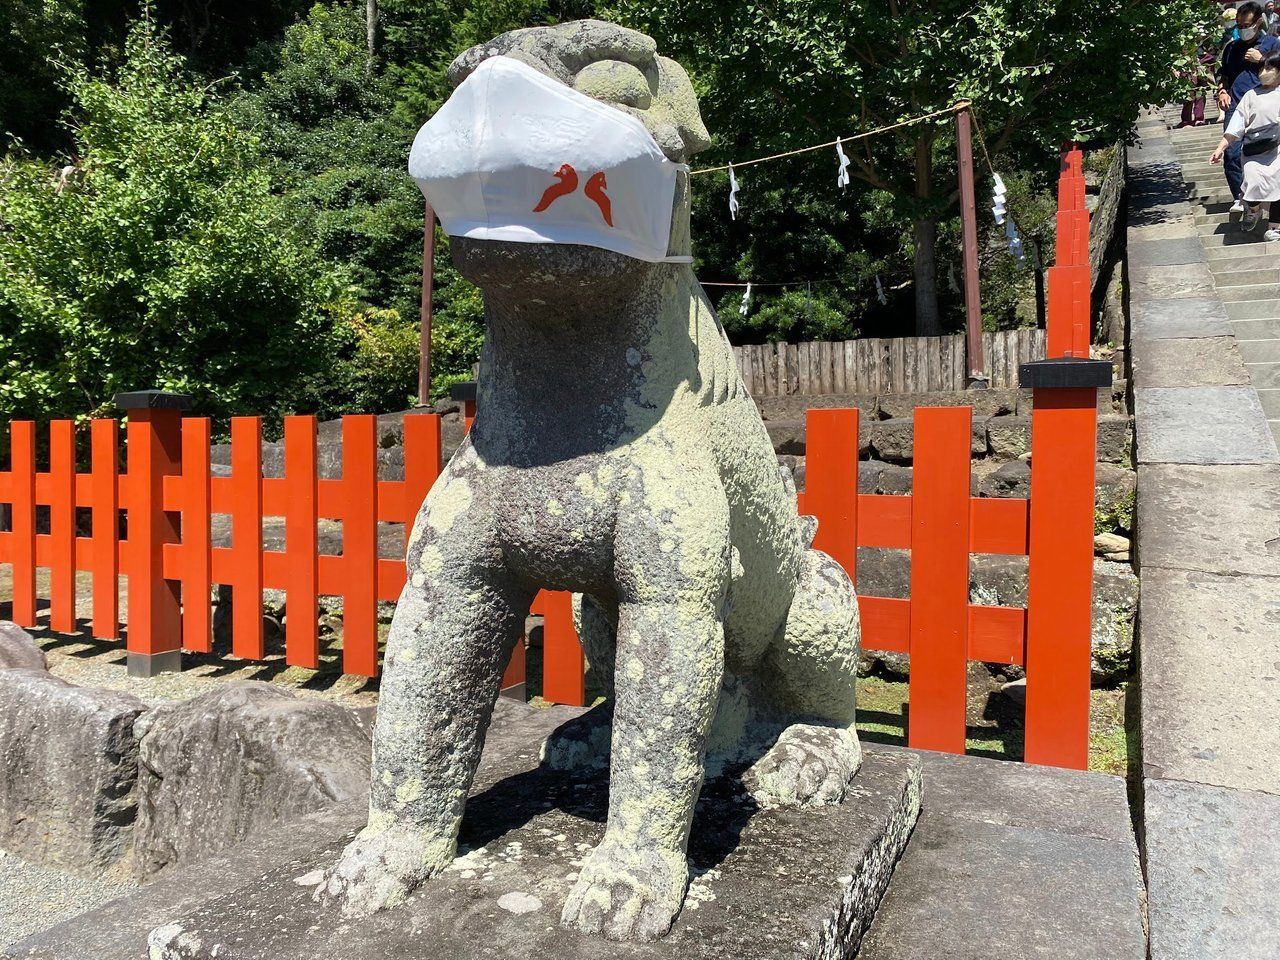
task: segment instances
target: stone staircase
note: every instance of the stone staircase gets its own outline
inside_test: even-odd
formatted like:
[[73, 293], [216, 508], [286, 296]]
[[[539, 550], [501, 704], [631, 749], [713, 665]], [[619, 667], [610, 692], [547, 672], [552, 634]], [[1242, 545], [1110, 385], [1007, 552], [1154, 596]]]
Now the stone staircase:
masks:
[[[1205, 126], [1170, 130], [1169, 136], [1187, 184], [1197, 230], [1247, 370], [1264, 409], [1273, 435], [1280, 445], [1280, 242], [1267, 242], [1262, 239], [1263, 228], [1247, 234], [1241, 228], [1241, 215], [1228, 212], [1232, 202], [1221, 165], [1213, 166], [1207, 161], [1221, 135], [1221, 125], [1215, 122]], [[1170, 106], [1160, 113], [1171, 127], [1179, 121], [1179, 108]]]

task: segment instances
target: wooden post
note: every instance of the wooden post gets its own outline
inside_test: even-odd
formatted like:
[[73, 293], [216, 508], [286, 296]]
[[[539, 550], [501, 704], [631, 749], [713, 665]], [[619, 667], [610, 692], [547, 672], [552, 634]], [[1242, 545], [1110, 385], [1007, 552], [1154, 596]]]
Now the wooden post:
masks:
[[431, 354], [432, 304], [434, 269], [434, 242], [435, 216], [431, 203], [426, 203], [424, 215], [422, 279], [421, 306], [420, 345], [420, 364], [418, 380], [418, 405], [425, 406], [430, 405], [431, 381]]
[[970, 109], [967, 105], [956, 113], [963, 257], [963, 282], [965, 301], [967, 343], [967, 379], [971, 385], [985, 386], [988, 381], [982, 347], [982, 325], [979, 280], [977, 218], [972, 149], [971, 119]]
[[21, 626], [35, 626], [37, 606], [36, 561], [36, 465], [35, 424], [30, 421], [15, 421], [10, 423], [11, 457], [11, 508], [10, 559], [12, 566], [12, 621]]
[[908, 746], [961, 754], [965, 752], [966, 726], [969, 596], [971, 407], [917, 407], [914, 420], [914, 473], [911, 513], [910, 696]]
[[813, 546], [825, 552], [838, 562], [856, 585], [859, 437], [859, 409], [833, 409], [810, 409], [807, 414], [806, 439], [807, 458], [806, 471], [805, 512], [819, 520]]
[[553, 703], [575, 706], [585, 706], [584, 656], [573, 625], [572, 594], [566, 591], [542, 591], [535, 601], [535, 608], [543, 615], [543, 698]]
[[181, 474], [181, 413], [191, 405], [188, 397], [157, 391], [141, 391], [116, 395], [115, 404], [128, 413], [127, 440], [128, 493], [123, 499], [128, 518], [128, 549], [123, 569], [128, 579], [127, 669], [130, 676], [150, 677], [162, 672], [181, 671], [181, 619], [178, 581], [164, 578], [163, 560], [165, 545], [179, 542], [179, 514], [164, 510], [163, 493], [164, 477]]

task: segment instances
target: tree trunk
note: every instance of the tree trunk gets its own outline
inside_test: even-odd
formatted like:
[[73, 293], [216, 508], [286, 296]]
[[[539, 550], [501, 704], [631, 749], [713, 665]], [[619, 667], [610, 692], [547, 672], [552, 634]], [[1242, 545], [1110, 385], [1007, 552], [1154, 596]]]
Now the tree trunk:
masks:
[[379, 13], [378, 0], [366, 0], [366, 36], [368, 57], [367, 64], [367, 69], [371, 73], [375, 67], [378, 44], [378, 33]]
[[[936, 255], [937, 222], [935, 215], [919, 215], [914, 223], [914, 241], [915, 330], [916, 336], [940, 336], [942, 332], [938, 303]], [[931, 195], [933, 131], [921, 135], [915, 146], [916, 196], [925, 209]]]
[[923, 218], [914, 222], [915, 259], [914, 264], [915, 310], [916, 315], [915, 336], [942, 336], [942, 330], [938, 306], [936, 264], [936, 247], [937, 221], [931, 218]]

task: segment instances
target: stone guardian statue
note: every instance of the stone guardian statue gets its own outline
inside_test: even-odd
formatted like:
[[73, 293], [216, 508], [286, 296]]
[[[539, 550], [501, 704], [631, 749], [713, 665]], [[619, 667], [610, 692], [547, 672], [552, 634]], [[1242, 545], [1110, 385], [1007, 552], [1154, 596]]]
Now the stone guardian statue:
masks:
[[391, 626], [375, 732], [369, 821], [328, 873], [318, 893], [354, 917], [394, 905], [449, 865], [505, 666], [539, 588], [574, 591], [585, 655], [610, 692], [606, 704], [568, 724], [544, 746], [544, 764], [572, 773], [607, 768], [610, 775], [608, 825], [563, 907], [562, 924], [617, 940], [663, 937], [681, 908], [688, 880], [686, 848], [703, 777], [734, 776], [762, 807], [839, 803], [862, 758], [854, 726], [859, 627], [855, 593], [842, 567], [811, 545], [816, 523], [798, 515], [790, 475], [780, 470], [758, 411], [740, 379], [728, 339], [690, 266], [688, 158], [710, 144], [689, 78], [643, 34], [594, 20], [509, 32], [462, 54], [449, 69], [456, 94], [418, 136], [410, 166], [450, 232], [453, 263], [484, 295], [487, 330], [474, 428], [427, 497], [413, 528], [406, 583]]

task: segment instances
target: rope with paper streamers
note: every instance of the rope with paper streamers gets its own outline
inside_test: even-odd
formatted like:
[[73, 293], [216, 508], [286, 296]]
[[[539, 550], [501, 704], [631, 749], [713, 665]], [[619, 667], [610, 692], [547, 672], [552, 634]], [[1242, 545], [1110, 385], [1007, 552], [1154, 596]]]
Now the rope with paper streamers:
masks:
[[[741, 168], [834, 147], [838, 163], [836, 186], [845, 191], [851, 180], [848, 168], [852, 163], [842, 147], [846, 144], [949, 115], [968, 109], [978, 138], [984, 162], [993, 180], [992, 212], [997, 224], [1004, 227], [1009, 251], [1024, 268], [1027, 263], [1023, 242], [1016, 222], [1007, 206], [1007, 192], [1004, 182], [994, 168], [971, 101], [964, 100], [942, 109], [848, 136], [838, 137], [834, 140], [743, 161], [692, 170], [690, 176], [727, 171], [729, 176], [729, 190], [728, 205], [731, 219], [736, 220], [741, 205], [738, 196], [741, 188], [735, 172]], [[753, 288], [809, 286], [814, 283], [836, 282], [837, 277], [827, 279], [771, 283], [703, 281], [702, 286], [746, 287], [738, 313], [745, 318], [751, 309]], [[876, 296], [881, 305], [889, 302], [879, 274], [875, 278]]]

